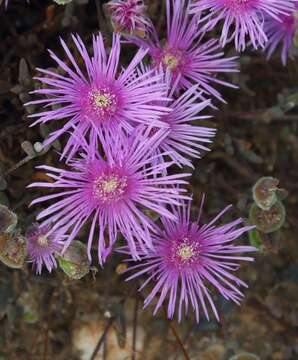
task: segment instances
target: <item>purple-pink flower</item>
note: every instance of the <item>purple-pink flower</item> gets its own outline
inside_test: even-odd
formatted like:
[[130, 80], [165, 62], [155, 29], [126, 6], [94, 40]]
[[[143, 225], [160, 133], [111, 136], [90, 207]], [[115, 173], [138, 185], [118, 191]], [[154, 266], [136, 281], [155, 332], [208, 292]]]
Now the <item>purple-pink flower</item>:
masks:
[[135, 35], [143, 37], [151, 31], [152, 25], [150, 19], [146, 15], [146, 7], [144, 4], [143, 0], [112, 0], [106, 5], [107, 9], [111, 16], [111, 20], [114, 27], [115, 31], [131, 35]]
[[[63, 71], [64, 75], [48, 70], [38, 69], [45, 76], [36, 78], [43, 84], [42, 88], [32, 92], [44, 96], [43, 99], [33, 101], [28, 104], [44, 104], [44, 111], [30, 116], [37, 119], [33, 125], [41, 123], [53, 122], [59, 122], [59, 128], [51, 134], [44, 144], [47, 145], [64, 133], [72, 133], [63, 151], [62, 156], [72, 157], [81, 145], [77, 140], [85, 137], [93, 143], [97, 140], [101, 140], [105, 132], [112, 134], [123, 131], [130, 133], [137, 124], [153, 124], [157, 127], [163, 124], [158, 121], [159, 116], [168, 110], [160, 106], [154, 106], [153, 101], [165, 100], [166, 85], [161, 82], [161, 75], [154, 74], [151, 70], [140, 77], [136, 76], [136, 69], [141, 63], [146, 53], [146, 50], [139, 50], [126, 69], [119, 69], [120, 47], [120, 35], [114, 35], [111, 50], [108, 56], [105, 49], [102, 34], [93, 37], [93, 56], [90, 57], [84, 44], [79, 36], [72, 36], [73, 41], [82, 59], [85, 69], [81, 70], [70, 50], [62, 39], [61, 43], [71, 66], [57, 57], [54, 53], [50, 51], [51, 57]], [[61, 120], [67, 120], [63, 124]]]
[[54, 182], [37, 183], [30, 185], [52, 189], [62, 189], [57, 193], [44, 196], [34, 200], [32, 204], [42, 203], [49, 200], [54, 200], [54, 203], [40, 213], [38, 219], [43, 219], [44, 224], [53, 224], [51, 230], [57, 236], [62, 237], [68, 233], [64, 246], [64, 250], [78, 234], [81, 229], [91, 219], [88, 240], [88, 255], [91, 260], [91, 249], [96, 229], [98, 241], [98, 257], [101, 265], [110, 253], [119, 232], [123, 235], [127, 242], [133, 257], [138, 258], [138, 248], [144, 251], [146, 247], [152, 248], [151, 233], [155, 228], [153, 221], [145, 214], [144, 209], [151, 210], [162, 216], [175, 220], [175, 216], [167, 209], [168, 205], [179, 205], [181, 200], [189, 198], [181, 186], [187, 182], [182, 179], [191, 174], [183, 174], [166, 175], [165, 170], [174, 163], [170, 161], [152, 165], [156, 156], [154, 152], [166, 135], [166, 130], [159, 130], [149, 137], [151, 130], [138, 127], [130, 137], [124, 137], [119, 134], [115, 133], [113, 137], [105, 136], [102, 141], [103, 155], [99, 154], [96, 146], [82, 142], [82, 153], [80, 158], [72, 159], [69, 164], [71, 169], [67, 170], [46, 166], [40, 166]]
[[269, 16], [281, 22], [281, 16], [290, 14], [293, 10], [295, 0], [198, 0], [192, 4], [191, 12], [200, 14], [205, 11], [209, 11], [205, 18], [207, 22], [206, 29], [211, 30], [219, 23], [221, 23], [222, 29], [220, 41], [222, 46], [234, 39], [236, 51], [243, 51], [246, 47], [248, 43], [252, 44], [254, 48], [264, 47], [268, 39], [264, 30], [264, 17]]
[[207, 41], [202, 40], [203, 35], [199, 32], [196, 18], [189, 15], [189, 4], [188, 0], [174, 1], [176, 0], [167, 0], [166, 4], [167, 10], [167, 36], [164, 44], [159, 40], [156, 32], [152, 33], [153, 39], [148, 40], [136, 39], [132, 40], [138, 45], [147, 48], [154, 64], [158, 68], [161, 66], [171, 71], [173, 75], [173, 83], [179, 76], [179, 88], [187, 89], [195, 84], [199, 85], [199, 89], [205, 93], [213, 96], [223, 101], [221, 94], [213, 86], [217, 84], [236, 88], [231, 84], [216, 77], [220, 73], [224, 73], [237, 72], [236, 57], [225, 58], [223, 52], [219, 51], [220, 47], [218, 39], [211, 39]]
[[27, 245], [27, 249], [30, 260], [35, 268], [37, 273], [40, 274], [42, 269], [43, 265], [46, 267], [49, 272], [51, 272], [53, 268], [57, 267], [57, 263], [55, 258], [55, 254], [59, 254], [61, 251], [63, 246], [63, 242], [61, 238], [57, 237], [55, 233], [49, 234], [50, 230], [50, 226], [35, 223], [28, 231], [26, 235]]
[[280, 21], [270, 17], [267, 17], [265, 21], [265, 27], [264, 25], [265, 32], [268, 38], [268, 42], [266, 48], [268, 60], [275, 51], [280, 45], [281, 49], [281, 58], [283, 65], [286, 65], [287, 59], [290, 55], [293, 44], [295, 34], [298, 29], [298, 5], [296, 2], [296, 10], [289, 15], [285, 15], [281, 16]]
[[201, 100], [201, 94], [199, 93], [196, 85], [193, 86], [179, 96], [176, 96], [179, 78], [171, 86], [171, 76], [168, 71], [165, 75], [165, 81], [168, 85], [168, 97], [171, 101], [160, 105], [168, 106], [171, 111], [167, 114], [160, 117], [160, 121], [164, 122], [165, 126], [168, 130], [167, 136], [164, 138], [156, 152], [166, 154], [179, 166], [184, 165], [193, 167], [191, 159], [200, 157], [202, 151], [210, 151], [207, 145], [211, 143], [216, 131], [216, 129], [198, 125], [204, 119], [210, 118], [210, 116], [199, 114], [211, 104], [211, 100]]
[[[253, 227], [241, 226], [242, 218], [220, 226], [215, 226], [216, 221], [231, 207], [226, 208], [207, 224], [201, 225], [201, 216], [202, 204], [197, 221], [192, 222], [190, 218], [191, 206], [191, 201], [178, 208], [174, 208], [173, 213], [178, 217], [178, 222], [162, 217], [161, 226], [157, 234], [153, 236], [153, 247], [141, 255], [142, 261], [128, 269], [134, 273], [127, 280], [134, 279], [141, 276], [146, 276], [140, 290], [152, 282], [153, 287], [150, 293], [144, 301], [144, 307], [148, 305], [157, 297], [154, 313], [167, 301], [167, 316], [172, 319], [177, 309], [178, 315], [178, 320], [181, 321], [183, 313], [187, 314], [192, 307], [198, 323], [202, 313], [209, 319], [208, 308], [211, 308], [217, 320], [219, 316], [209, 288], [214, 288], [227, 300], [231, 300], [238, 305], [244, 294], [239, 290], [240, 286], [246, 287], [247, 285], [233, 274], [239, 267], [239, 261], [253, 261], [253, 258], [239, 255], [239, 253], [252, 252], [257, 249], [250, 246], [236, 245], [232, 242]], [[122, 248], [120, 252], [129, 252]]]

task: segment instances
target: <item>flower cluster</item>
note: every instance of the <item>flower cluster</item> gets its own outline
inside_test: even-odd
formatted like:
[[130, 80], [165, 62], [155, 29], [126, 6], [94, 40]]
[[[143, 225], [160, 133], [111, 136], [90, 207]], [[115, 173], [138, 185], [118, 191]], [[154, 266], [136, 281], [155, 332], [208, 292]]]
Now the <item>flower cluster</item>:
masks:
[[[206, 111], [216, 100], [225, 101], [216, 85], [236, 87], [221, 77], [237, 70], [236, 57], [225, 58], [217, 39], [205, 39], [206, 31], [198, 29], [198, 18], [190, 14], [190, 0], [167, 0], [167, 38], [165, 42], [159, 40], [151, 22], [145, 18], [143, 1], [134, 0], [113, 0], [108, 5], [115, 28], [126, 33], [126, 40], [138, 45], [139, 49], [126, 67], [120, 66], [121, 36], [114, 33], [109, 52], [101, 34], [93, 36], [91, 54], [80, 37], [73, 35], [72, 40], [78, 60], [65, 42], [60, 40], [67, 59], [61, 59], [50, 50], [51, 59], [58, 65], [57, 70], [37, 69], [40, 75], [36, 77], [42, 86], [31, 93], [40, 97], [26, 104], [44, 107], [41, 111], [30, 116], [36, 120], [32, 125], [52, 123], [54, 129], [44, 143], [49, 145], [58, 138], [65, 142], [60, 157], [62, 167], [40, 166], [49, 181], [32, 183], [30, 187], [52, 190], [48, 193], [32, 201], [32, 205], [51, 203], [36, 216], [41, 225], [28, 235], [28, 250], [39, 274], [43, 263], [50, 271], [56, 264], [54, 254], [63, 254], [80, 234], [85, 234], [88, 259], [92, 261], [93, 249], [97, 250], [98, 262], [102, 267], [121, 239], [126, 243], [118, 251], [129, 255], [129, 261], [135, 263], [129, 270], [134, 272], [130, 279], [143, 275], [147, 277], [141, 288], [153, 281], [153, 289], [145, 301], [146, 306], [159, 294], [156, 311], [169, 296], [168, 316], [172, 318], [178, 305], [178, 318], [192, 306], [198, 322], [202, 312], [208, 318], [208, 305], [212, 308], [215, 318], [219, 317], [208, 287], [216, 288], [225, 298], [239, 303], [243, 295], [237, 287], [246, 285], [233, 274], [239, 267], [239, 261], [252, 261], [251, 257], [236, 255], [256, 250], [249, 246], [234, 245], [233, 241], [252, 228], [241, 225], [242, 220], [238, 219], [220, 226], [214, 224], [228, 208], [220, 213], [210, 222], [202, 226], [201, 210], [197, 221], [191, 221], [192, 196], [187, 193], [189, 174], [184, 167], [193, 168], [192, 159], [201, 157], [215, 135], [214, 129], [202, 124], [203, 120], [209, 118]], [[140, 30], [149, 34], [148, 38], [136, 37]], [[147, 55], [151, 62], [145, 65], [144, 59]]]

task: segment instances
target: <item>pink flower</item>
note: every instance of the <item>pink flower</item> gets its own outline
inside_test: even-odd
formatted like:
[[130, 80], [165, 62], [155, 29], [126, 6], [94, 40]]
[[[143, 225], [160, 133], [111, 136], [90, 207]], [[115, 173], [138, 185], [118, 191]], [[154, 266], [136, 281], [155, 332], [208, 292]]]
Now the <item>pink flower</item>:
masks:
[[106, 5], [108, 10], [111, 15], [111, 19], [116, 32], [122, 32], [127, 34], [140, 36], [143, 37], [151, 31], [152, 25], [150, 19], [145, 15], [146, 9], [143, 0], [112, 0]]
[[44, 105], [44, 111], [30, 116], [37, 119], [33, 125], [41, 123], [56, 122], [60, 125], [57, 130], [52, 133], [46, 141], [45, 146], [64, 134], [69, 132], [71, 135], [62, 153], [62, 157], [67, 156], [69, 160], [80, 147], [79, 139], [86, 138], [92, 143], [102, 140], [105, 133], [113, 134], [120, 132], [130, 133], [137, 124], [155, 124], [156, 128], [164, 125], [158, 120], [161, 115], [168, 111], [168, 109], [152, 105], [153, 101], [157, 100], [161, 101], [165, 100], [166, 85], [161, 82], [161, 75], [156, 75], [149, 71], [141, 77], [137, 77], [136, 69], [141, 63], [146, 54], [145, 50], [139, 50], [126, 69], [118, 69], [121, 49], [119, 35], [114, 35], [111, 51], [108, 56], [105, 49], [102, 34], [93, 37], [93, 56], [90, 57], [85, 46], [79, 36], [72, 36], [73, 41], [83, 61], [85, 69], [81, 70], [66, 44], [61, 40], [62, 46], [68, 58], [69, 66], [50, 51], [51, 57], [64, 72], [64, 76], [49, 70], [37, 69], [45, 75], [37, 78], [44, 86], [40, 89], [31, 93], [42, 95], [44, 99], [32, 101], [26, 105], [37, 104]]
[[[202, 95], [198, 91], [198, 86], [194, 85], [180, 95], [176, 96], [179, 92], [177, 91], [179, 79], [178, 77], [173, 85], [171, 82], [172, 77], [168, 71], [164, 76], [165, 81], [168, 85], [168, 92], [167, 97], [172, 100], [166, 103], [157, 103], [160, 105], [169, 107], [170, 112], [160, 117], [160, 121], [164, 123], [168, 131], [167, 134], [156, 151], [157, 154], [167, 154], [178, 166], [185, 166], [193, 167], [191, 160], [193, 158], [201, 158], [201, 151], [209, 151], [207, 145], [211, 143], [216, 131], [215, 129], [204, 126], [200, 126], [201, 121], [211, 117], [200, 113], [212, 104], [210, 100], [202, 100]], [[162, 155], [160, 159], [162, 161]]]
[[190, 174], [184, 174], [166, 175], [165, 170], [174, 163], [169, 161], [156, 165], [152, 165], [155, 158], [154, 152], [166, 135], [165, 130], [159, 130], [150, 137], [151, 128], [145, 130], [141, 127], [137, 127], [130, 137], [124, 137], [116, 132], [113, 137], [105, 136], [102, 143], [103, 154], [99, 153], [95, 144], [89, 144], [82, 142], [82, 152], [81, 156], [70, 161], [70, 170], [65, 170], [47, 166], [40, 167], [48, 172], [47, 174], [54, 182], [35, 183], [30, 186], [62, 190], [57, 193], [41, 197], [33, 201], [32, 204], [42, 203], [49, 200], [54, 200], [55, 202], [39, 214], [38, 219], [44, 219], [44, 224], [52, 224], [50, 235], [53, 231], [59, 237], [66, 236], [64, 251], [78, 234], [81, 228], [91, 220], [88, 239], [88, 255], [91, 260], [91, 248], [96, 230], [98, 233], [98, 257], [101, 265], [110, 253], [119, 232], [123, 235], [127, 242], [133, 257], [138, 258], [138, 247], [144, 251], [148, 247], [152, 247], [151, 232], [155, 230], [155, 225], [143, 210], [148, 209], [174, 221], [175, 217], [167, 208], [168, 205], [179, 205], [181, 200], [190, 198], [183, 194], [186, 190], [179, 186], [187, 183], [183, 179]]
[[281, 22], [281, 16], [290, 14], [293, 10], [295, 0], [197, 0], [191, 7], [191, 12], [200, 14], [205, 11], [209, 12], [205, 18], [207, 22], [206, 29], [213, 29], [218, 23], [222, 23], [221, 42], [222, 47], [228, 42], [234, 39], [235, 47], [237, 51], [244, 51], [247, 45], [247, 39], [252, 44], [254, 48], [264, 47], [268, 39], [264, 30], [264, 17], [269, 16]]
[[[201, 209], [197, 221], [190, 221], [191, 202], [190, 201], [182, 207], [174, 209], [174, 214], [178, 217], [178, 222], [165, 218], [161, 218], [161, 226], [158, 233], [153, 236], [153, 247], [147, 252], [142, 253], [142, 262], [132, 266], [128, 271], [134, 272], [127, 280], [131, 280], [141, 276], [145, 278], [140, 290], [152, 282], [153, 286], [144, 303], [145, 307], [149, 305], [156, 296], [158, 298], [154, 311], [154, 315], [164, 302], [168, 303], [167, 314], [172, 319], [177, 308], [178, 313], [178, 320], [181, 321], [183, 312], [188, 313], [190, 306], [193, 310], [198, 323], [202, 313], [209, 319], [207, 307], [210, 307], [218, 321], [219, 316], [210, 293], [209, 287], [213, 287], [227, 300], [231, 300], [238, 304], [244, 295], [237, 287], [248, 286], [233, 274], [239, 267], [239, 261], [253, 261], [252, 257], [238, 256], [239, 253], [256, 251], [256, 249], [250, 246], [233, 245], [235, 240], [253, 227], [241, 226], [242, 218], [220, 226], [215, 226], [215, 222], [231, 207], [226, 208], [207, 224], [201, 225]], [[129, 253], [126, 248], [121, 248], [120, 252]]]
[[296, 3], [296, 11], [287, 16], [285, 15], [281, 16], [280, 21], [270, 17], [266, 17], [264, 29], [266, 34], [268, 38], [268, 42], [266, 46], [267, 58], [269, 59], [275, 51], [280, 45], [281, 49], [281, 58], [283, 65], [286, 65], [287, 59], [290, 55], [291, 50], [293, 45], [293, 41], [295, 34], [298, 29], [298, 6]]
[[36, 223], [28, 231], [26, 235], [27, 243], [27, 249], [29, 257], [33, 264], [36, 268], [36, 273], [41, 274], [42, 266], [45, 265], [48, 271], [51, 272], [53, 268], [57, 267], [57, 264], [54, 255], [61, 252], [63, 246], [63, 242], [60, 238], [55, 236], [56, 233], [49, 235], [50, 230], [50, 226], [44, 225], [40, 225]]
[[217, 39], [211, 39], [205, 42], [202, 40], [203, 34], [199, 33], [196, 18], [189, 15], [189, 2], [186, 0], [177, 1], [173, 0], [167, 0], [167, 35], [165, 43], [161, 42], [158, 38], [157, 33], [153, 33], [153, 40], [134, 39], [133, 41], [138, 45], [148, 49], [154, 65], [158, 68], [161, 66], [171, 71], [173, 75], [173, 83], [179, 77], [179, 88], [188, 89], [194, 84], [199, 85], [199, 90], [210, 96], [211, 95], [222, 101], [224, 101], [220, 93], [213, 86], [217, 84], [236, 88], [228, 82], [216, 78], [219, 73], [237, 72], [236, 57], [225, 58]]

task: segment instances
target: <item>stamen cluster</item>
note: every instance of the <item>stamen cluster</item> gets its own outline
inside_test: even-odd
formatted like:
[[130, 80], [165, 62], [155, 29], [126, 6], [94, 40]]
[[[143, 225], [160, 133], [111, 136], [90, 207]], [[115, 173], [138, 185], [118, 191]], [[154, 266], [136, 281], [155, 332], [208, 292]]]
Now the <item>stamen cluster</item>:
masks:
[[101, 119], [109, 118], [115, 114], [117, 107], [117, 100], [116, 96], [107, 89], [98, 89], [94, 90], [91, 90], [88, 95], [89, 103], [92, 111]]
[[101, 202], [105, 203], [109, 203], [119, 201], [122, 197], [125, 192], [127, 185], [127, 179], [125, 176], [123, 178], [116, 174], [106, 175], [98, 176], [95, 180], [93, 184], [93, 193], [94, 197], [98, 198]]

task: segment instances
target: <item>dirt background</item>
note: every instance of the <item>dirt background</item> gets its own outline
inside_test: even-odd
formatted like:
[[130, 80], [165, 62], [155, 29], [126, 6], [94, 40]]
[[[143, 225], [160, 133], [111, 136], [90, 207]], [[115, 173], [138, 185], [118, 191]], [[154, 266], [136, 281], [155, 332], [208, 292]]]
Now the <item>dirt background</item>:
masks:
[[[256, 263], [241, 267], [240, 275], [249, 285], [242, 307], [235, 306], [214, 295], [221, 314], [221, 322], [202, 320], [198, 326], [191, 318], [180, 323], [166, 321], [162, 311], [153, 319], [151, 309], [141, 311], [141, 298], [136, 293], [136, 284], [125, 284], [120, 273], [118, 256], [114, 256], [102, 271], [95, 262], [93, 271], [80, 281], [71, 281], [58, 269], [49, 275], [45, 270], [41, 276], [36, 276], [29, 265], [21, 270], [13, 270], [0, 263], [0, 360], [92, 359], [92, 353], [104, 331], [109, 330], [95, 359], [121, 360], [128, 359], [157, 360], [176, 360], [188, 358], [195, 360], [213, 360], [228, 359], [244, 351], [256, 354], [262, 360], [285, 360], [298, 358], [298, 251], [297, 243], [298, 213], [298, 115], [295, 102], [298, 97], [298, 63], [292, 60], [283, 68], [278, 56], [267, 62], [261, 53], [246, 52], [240, 59], [241, 73], [228, 78], [240, 86], [239, 90], [221, 89], [228, 105], [216, 104], [219, 108], [210, 124], [219, 129], [211, 152], [196, 163], [191, 183], [196, 202], [204, 191], [207, 195], [205, 220], [230, 203], [235, 205], [231, 215], [247, 217], [252, 198], [251, 191], [256, 180], [266, 174], [280, 179], [280, 186], [290, 193], [284, 202], [287, 212], [286, 222], [281, 231], [270, 237], [263, 236], [262, 250], [256, 255]], [[57, 153], [53, 149], [15, 169], [15, 165], [25, 158], [24, 142], [36, 143], [43, 141], [44, 129], [29, 128], [28, 112], [38, 110], [33, 108], [25, 110], [22, 104], [30, 99], [28, 92], [36, 86], [32, 80], [36, 67], [50, 67], [54, 65], [47, 54], [47, 47], [62, 55], [58, 40], [59, 35], [69, 41], [70, 33], [79, 33], [89, 45], [92, 34], [101, 28], [108, 40], [110, 27], [101, 10], [100, 1], [77, 1], [65, 8], [45, 0], [31, 0], [29, 5], [25, 1], [11, 0], [7, 12], [2, 5], [0, 12], [0, 166], [4, 172], [10, 172], [5, 178], [7, 184], [0, 193], [0, 200], [18, 214], [19, 224], [24, 231], [31, 224], [38, 209], [29, 209], [28, 205], [39, 193], [25, 188], [29, 183], [44, 176], [33, 168], [42, 163], [57, 164]], [[150, 0], [149, 11], [160, 32], [164, 33], [164, 3], [158, 0]], [[122, 61], [130, 57], [135, 49], [128, 46]], [[233, 49], [227, 48], [226, 52], [233, 55]], [[240, 241], [248, 243], [248, 236]]]

